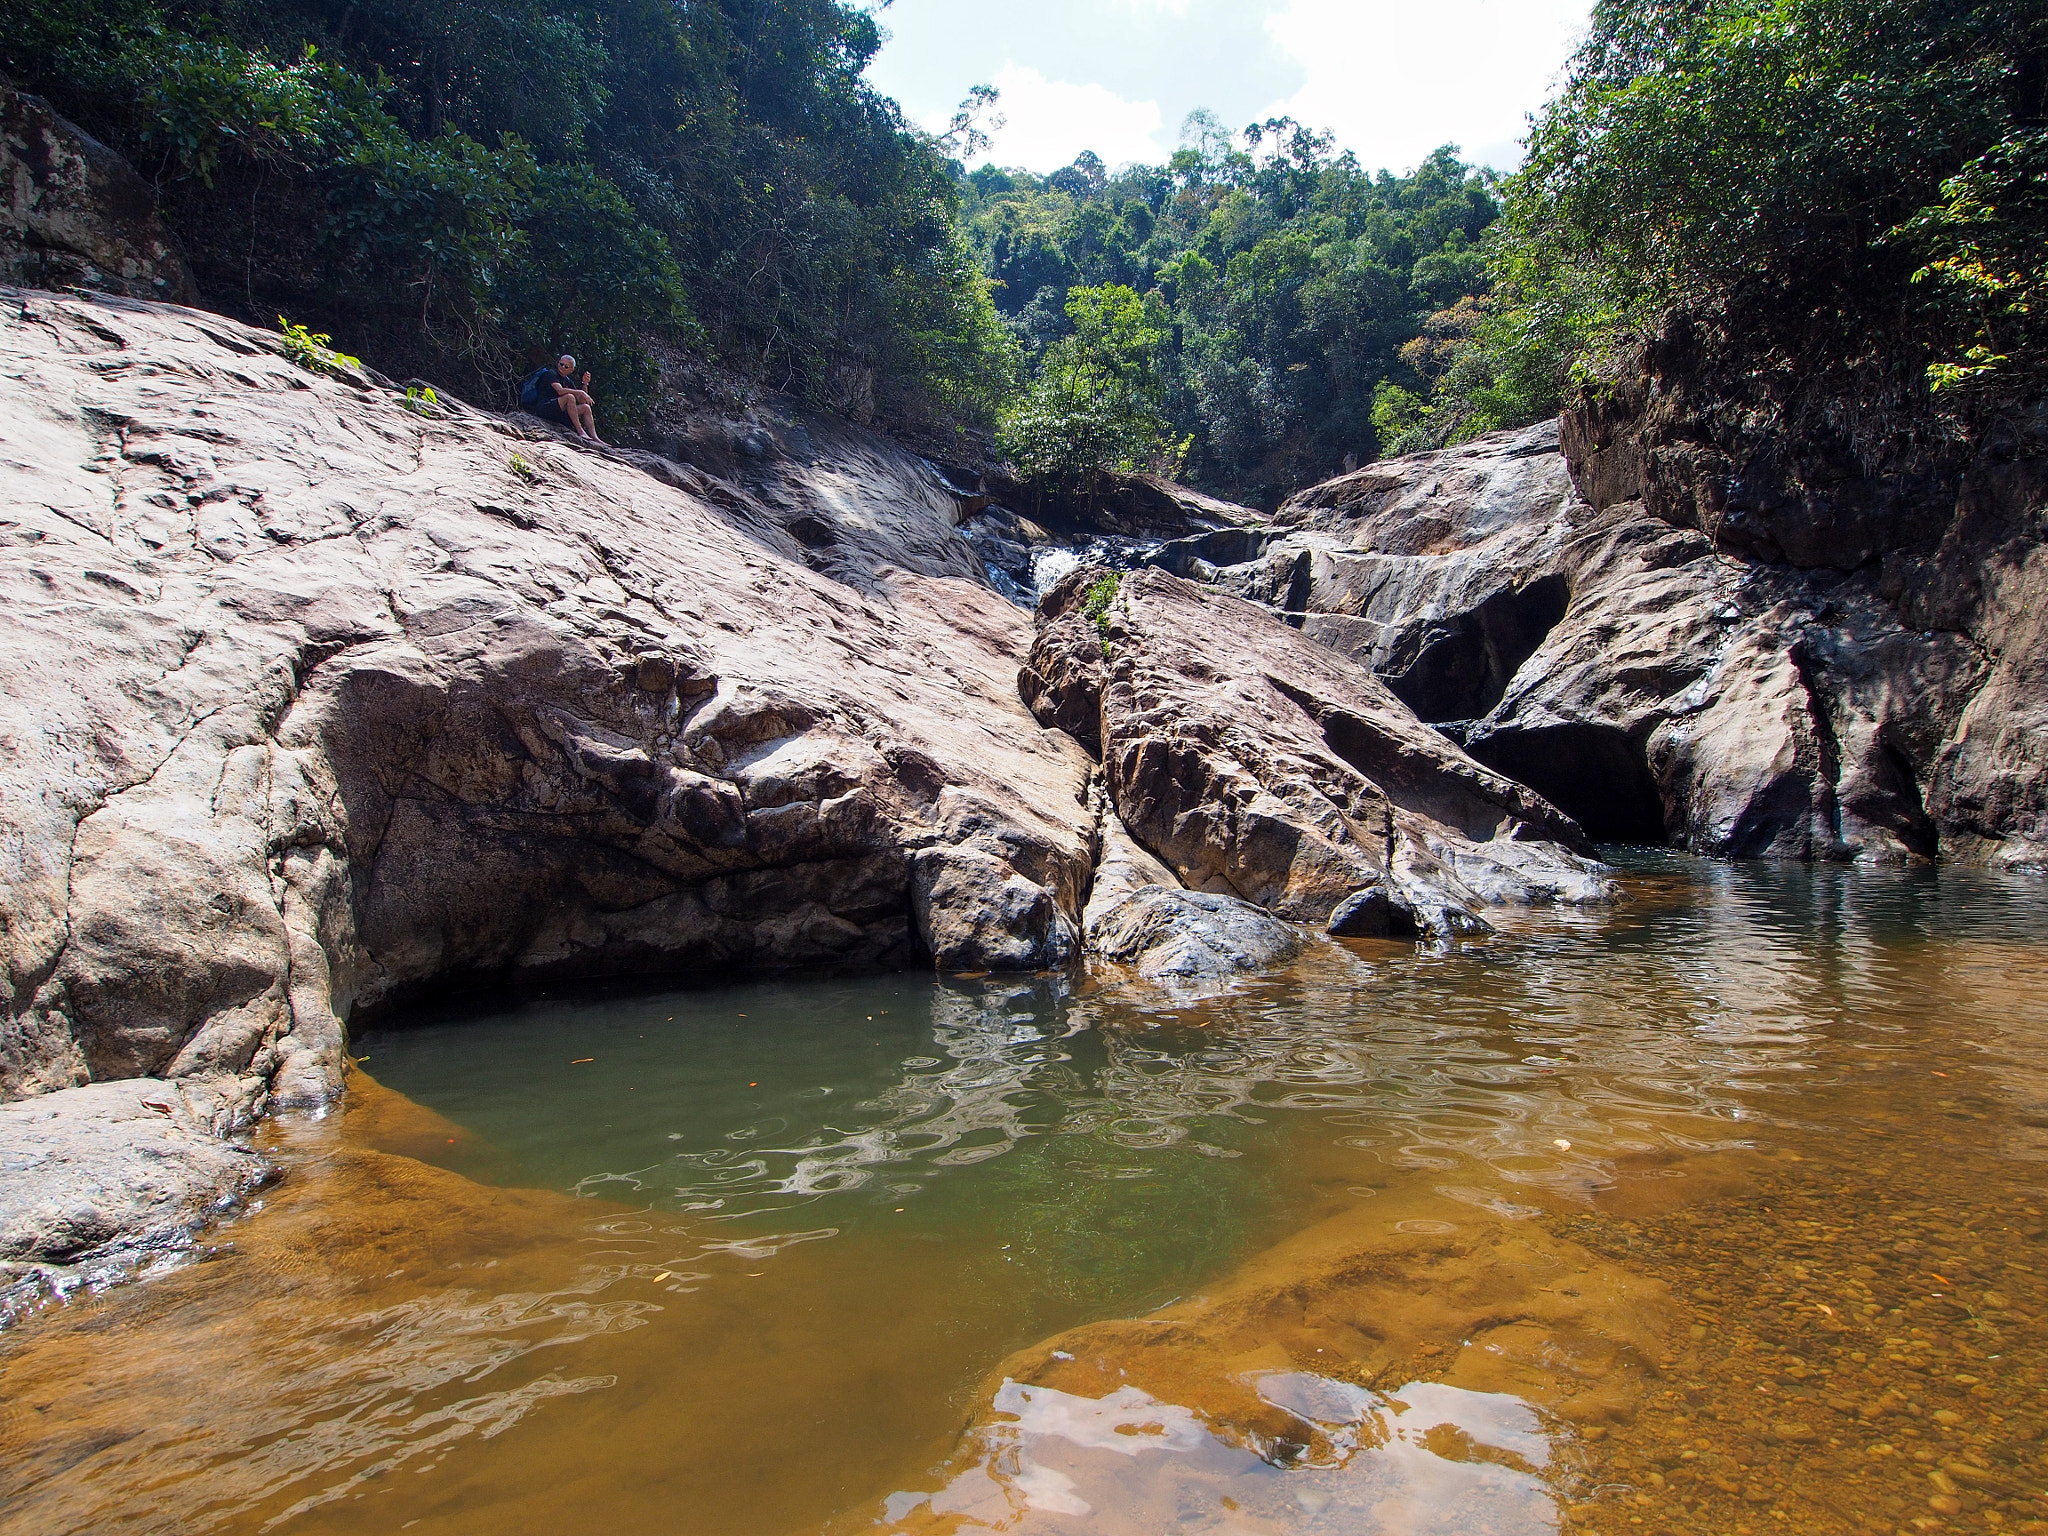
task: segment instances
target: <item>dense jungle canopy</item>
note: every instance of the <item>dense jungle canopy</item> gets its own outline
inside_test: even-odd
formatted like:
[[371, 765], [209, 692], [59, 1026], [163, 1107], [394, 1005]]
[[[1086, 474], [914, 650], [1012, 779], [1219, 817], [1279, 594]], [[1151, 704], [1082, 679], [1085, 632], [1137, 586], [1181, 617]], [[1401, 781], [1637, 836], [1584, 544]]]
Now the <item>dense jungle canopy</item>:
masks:
[[125, 153], [155, 184], [210, 303], [253, 319], [307, 320], [391, 373], [422, 373], [492, 402], [550, 348], [573, 344], [629, 418], [656, 396], [659, 358], [692, 352], [811, 403], [919, 433], [986, 426], [1027, 471], [1083, 480], [1105, 466], [1168, 468], [1207, 488], [1266, 503], [1349, 463], [1541, 418], [1678, 318], [1711, 334], [1716, 364], [1792, 418], [1862, 402], [1858, 442], [1962, 432], [2041, 391], [2048, 271], [2048, 6], [2021, 0], [1602, 0], [1558, 96], [1532, 123], [1526, 166], [1502, 182], [1444, 148], [1404, 175], [1374, 169], [1309, 126], [1278, 119], [1235, 132], [1198, 113], [1166, 165], [1110, 168], [1090, 154], [1045, 177], [968, 163], [972, 112], [944, 139], [916, 129], [863, 76], [883, 36], [868, 8], [819, 0], [20, 0], [0, 40], [0, 69]]
[[620, 394], [643, 404], [654, 382], [649, 335], [708, 350], [754, 378], [836, 408], [902, 419], [983, 414], [1007, 386], [1011, 359], [953, 218], [957, 195], [946, 157], [862, 78], [881, 36], [866, 11], [829, 0], [587, 0], [24, 0], [6, 30], [0, 68], [125, 153], [156, 183], [209, 301], [267, 322], [282, 308], [391, 372], [456, 373], [468, 388], [498, 398], [532, 359], [569, 344]]

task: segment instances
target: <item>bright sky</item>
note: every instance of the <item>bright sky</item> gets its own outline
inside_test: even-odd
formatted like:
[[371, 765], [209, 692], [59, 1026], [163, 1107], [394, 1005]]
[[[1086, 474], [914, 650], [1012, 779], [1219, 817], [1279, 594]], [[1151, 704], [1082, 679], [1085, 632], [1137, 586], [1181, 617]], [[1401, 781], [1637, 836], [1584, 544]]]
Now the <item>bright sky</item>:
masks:
[[995, 84], [1007, 122], [986, 159], [1043, 173], [1068, 164], [1086, 148], [1111, 165], [1162, 161], [1173, 151], [1186, 113], [1207, 106], [1232, 130], [1281, 114], [1334, 133], [1370, 169], [1408, 170], [1441, 143], [1458, 143], [1469, 160], [1507, 170], [1517, 165], [1526, 116], [1545, 101], [1590, 18], [1591, 0], [894, 0], [878, 16], [891, 37], [870, 69], [870, 79], [921, 124], [941, 130], [973, 84]]

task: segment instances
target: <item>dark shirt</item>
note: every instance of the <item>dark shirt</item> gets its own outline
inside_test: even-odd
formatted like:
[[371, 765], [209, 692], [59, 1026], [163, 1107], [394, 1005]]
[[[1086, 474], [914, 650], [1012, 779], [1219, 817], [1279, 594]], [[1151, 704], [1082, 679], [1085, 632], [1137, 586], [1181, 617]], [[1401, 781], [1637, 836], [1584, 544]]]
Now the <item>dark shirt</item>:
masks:
[[568, 414], [563, 398], [556, 393], [556, 385], [569, 390], [576, 388], [574, 380], [564, 376], [553, 367], [540, 371], [535, 384], [535, 395], [532, 403], [524, 408], [560, 425], [573, 425], [573, 419]]

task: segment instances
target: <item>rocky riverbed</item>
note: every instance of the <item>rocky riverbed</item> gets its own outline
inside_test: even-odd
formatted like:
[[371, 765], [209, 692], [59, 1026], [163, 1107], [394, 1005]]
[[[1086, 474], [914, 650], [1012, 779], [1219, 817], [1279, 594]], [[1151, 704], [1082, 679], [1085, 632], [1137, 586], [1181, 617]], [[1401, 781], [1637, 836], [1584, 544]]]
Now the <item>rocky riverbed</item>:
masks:
[[[985, 1410], [939, 1490], [896, 1504], [902, 1530], [1059, 1530], [1067, 1492], [1100, 1502], [1096, 1528], [1287, 1531], [1344, 1511], [1364, 1529], [1742, 1536], [1771, 1532], [2048, 1531], [2048, 1192], [2041, 1183], [2045, 969], [2039, 951], [2007, 937], [1927, 943], [1877, 918], [1874, 890], [1840, 919], [1872, 947], [1815, 991], [1779, 992], [1781, 945], [1678, 967], [1637, 1001], [1658, 1029], [1697, 1041], [1634, 1079], [1640, 1099], [1607, 1112], [1626, 1146], [1580, 1187], [1537, 1168], [1548, 1094], [1539, 1089], [1507, 1137], [1438, 1112], [1436, 1139], [1361, 1119], [1395, 1173], [1350, 1191], [1370, 1198], [1279, 1245], [1200, 1294], [1146, 1315], [1073, 1329], [1011, 1355], [982, 1388]], [[1515, 1024], [1534, 1083], [1567, 1076], [1623, 1045], [1582, 1032], [1598, 1008], [1550, 1012], [1523, 999]], [[1722, 1105], [1677, 1132], [1683, 1085], [1714, 1051], [1747, 1113]], [[1719, 966], [1744, 1002], [1716, 1019], [1688, 1018], [1681, 996]], [[1670, 878], [1633, 882], [1634, 922], [1659, 927], [1690, 896]], [[1941, 1014], [1887, 989], [1931, 963], [1948, 979]], [[1502, 1400], [1538, 1406], [1551, 1435], [1503, 1433]], [[1163, 1472], [1131, 1469], [1112, 1435], [1157, 1447]], [[1611, 953], [1617, 998], [1648, 975]], [[1483, 1480], [1495, 1468], [1514, 1469], [1549, 1498]], [[1474, 1107], [1500, 1086], [1476, 1070], [1466, 1080]], [[1495, 1169], [1474, 1189], [1458, 1145]], [[1588, 1148], [1585, 1130], [1547, 1143], [1568, 1158]], [[1424, 1445], [1440, 1463], [1431, 1475], [1400, 1459]]]

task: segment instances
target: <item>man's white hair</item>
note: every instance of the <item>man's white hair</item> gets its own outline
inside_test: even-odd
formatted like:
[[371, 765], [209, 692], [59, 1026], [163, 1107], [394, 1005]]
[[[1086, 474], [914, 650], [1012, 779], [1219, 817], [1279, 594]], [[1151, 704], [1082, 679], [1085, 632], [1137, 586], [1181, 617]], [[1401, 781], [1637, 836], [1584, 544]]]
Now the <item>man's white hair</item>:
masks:
[[558, 365], [566, 364], [568, 368], [573, 369], [577, 360], [571, 355], [564, 353], [558, 359]]

